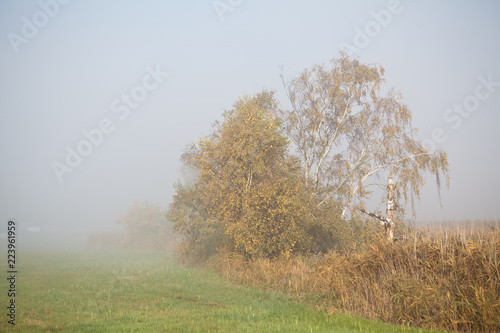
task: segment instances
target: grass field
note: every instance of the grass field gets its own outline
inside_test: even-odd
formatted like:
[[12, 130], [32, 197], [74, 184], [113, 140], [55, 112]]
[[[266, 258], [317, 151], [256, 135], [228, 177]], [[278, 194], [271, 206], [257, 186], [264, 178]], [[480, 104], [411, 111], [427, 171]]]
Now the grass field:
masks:
[[18, 271], [16, 285], [16, 327], [7, 323], [7, 278], [1, 278], [1, 285], [4, 314], [0, 326], [0, 331], [14, 330], [24, 332], [361, 332], [417, 332], [421, 331], [345, 316], [330, 316], [285, 298], [279, 294], [265, 292], [255, 288], [233, 285], [216, 274], [200, 269], [189, 268], [177, 265], [173, 257], [158, 253], [116, 252], [55, 253], [19, 253], [18, 258]]

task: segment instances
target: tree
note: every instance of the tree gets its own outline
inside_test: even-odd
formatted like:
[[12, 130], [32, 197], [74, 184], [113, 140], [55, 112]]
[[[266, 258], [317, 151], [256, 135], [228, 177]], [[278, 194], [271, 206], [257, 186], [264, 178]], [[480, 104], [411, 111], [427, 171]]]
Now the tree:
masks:
[[125, 230], [125, 236], [123, 240], [123, 246], [134, 248], [162, 250], [169, 249], [176, 240], [172, 233], [172, 223], [167, 221], [164, 216], [164, 212], [157, 203], [152, 203], [145, 201], [141, 201], [135, 200], [132, 205], [128, 208], [127, 212], [116, 219], [117, 224], [122, 225]]
[[287, 153], [288, 141], [281, 132], [279, 119], [273, 116], [273, 111], [277, 106], [273, 92], [264, 91], [252, 97], [244, 97], [237, 101], [232, 110], [225, 112], [223, 122], [215, 124], [213, 134], [201, 139], [197, 145], [192, 145], [182, 156], [183, 165], [199, 170], [198, 181], [190, 187], [179, 184], [169, 211], [169, 216], [175, 223], [175, 228], [187, 235], [186, 251], [193, 251], [197, 255], [213, 253], [217, 247], [225, 247], [248, 256], [265, 256], [270, 257], [307, 247], [308, 239], [303, 224], [303, 218], [306, 214], [306, 210], [300, 199], [303, 183], [299, 180], [300, 168], [298, 161]]
[[410, 202], [414, 213], [414, 198], [419, 199], [420, 190], [425, 181], [423, 174], [429, 172], [434, 173], [439, 190], [441, 175], [446, 175], [446, 183], [449, 187], [447, 155], [442, 151], [431, 152], [425, 149], [422, 143], [415, 138], [415, 131], [411, 125], [411, 112], [401, 100], [401, 94], [392, 89], [382, 93], [384, 68], [377, 65], [362, 64], [356, 59], [350, 59], [345, 52], [341, 52], [340, 58], [332, 59], [328, 65], [323, 64], [307, 69], [294, 79], [286, 81], [282, 73], [282, 79], [291, 107], [276, 111], [282, 120], [285, 131], [294, 144], [302, 163], [304, 182], [310, 193], [315, 197], [318, 208], [332, 201], [341, 207], [341, 215], [343, 219], [356, 208], [364, 209], [367, 201], [371, 196], [370, 186], [376, 185], [375, 180], [385, 174], [391, 175], [397, 182], [395, 198], [404, 198], [404, 205], [399, 205], [399, 214], [404, 214], [404, 208]]

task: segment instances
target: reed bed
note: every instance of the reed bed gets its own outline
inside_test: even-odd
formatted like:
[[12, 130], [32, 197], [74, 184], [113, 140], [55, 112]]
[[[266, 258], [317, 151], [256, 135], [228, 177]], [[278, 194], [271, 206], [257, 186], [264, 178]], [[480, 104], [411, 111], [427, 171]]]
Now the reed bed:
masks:
[[330, 313], [349, 313], [400, 325], [460, 331], [500, 332], [500, 230], [497, 223], [482, 223], [482, 225], [463, 225], [418, 228], [407, 231], [403, 239], [392, 244], [380, 241], [362, 250], [347, 252], [333, 251], [324, 255], [307, 257], [285, 256], [276, 260], [262, 259], [247, 260], [234, 254], [223, 254], [210, 264], [227, 278], [240, 283], [255, 285], [296, 297]]

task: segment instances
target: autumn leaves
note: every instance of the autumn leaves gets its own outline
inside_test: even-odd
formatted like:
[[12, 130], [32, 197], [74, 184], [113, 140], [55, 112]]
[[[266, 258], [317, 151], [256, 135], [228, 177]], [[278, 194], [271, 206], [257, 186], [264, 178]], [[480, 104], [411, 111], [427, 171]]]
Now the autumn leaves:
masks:
[[[183, 163], [200, 171], [197, 183], [189, 188], [183, 187], [181, 192], [187, 196], [176, 195], [170, 209], [170, 215], [176, 223], [178, 230], [189, 230], [188, 234], [197, 236], [188, 238], [185, 245], [203, 256], [205, 251], [213, 252], [216, 248], [208, 249], [204, 246], [208, 243], [213, 243], [216, 247], [238, 252], [250, 256], [274, 256], [282, 253], [302, 249], [306, 246], [305, 231], [301, 227], [305, 209], [297, 197], [302, 188], [298, 173], [299, 167], [296, 160], [287, 154], [288, 140], [280, 130], [279, 120], [273, 116], [273, 109], [277, 106], [272, 92], [264, 91], [252, 97], [244, 97], [235, 104], [233, 109], [225, 113], [223, 122], [217, 125], [210, 136], [201, 140], [199, 144], [183, 156]], [[193, 229], [202, 228], [206, 233], [195, 233]], [[207, 222], [202, 227], [198, 224], [200, 218]], [[190, 214], [180, 214], [184, 211]]]

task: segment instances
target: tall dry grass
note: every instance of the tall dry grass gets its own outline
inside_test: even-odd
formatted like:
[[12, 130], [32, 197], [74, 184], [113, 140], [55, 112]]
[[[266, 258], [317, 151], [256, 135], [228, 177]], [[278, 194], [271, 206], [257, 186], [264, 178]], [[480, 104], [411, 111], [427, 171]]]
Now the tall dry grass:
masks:
[[283, 257], [278, 260], [263, 259], [246, 261], [241, 257], [229, 254], [222, 255], [210, 264], [228, 278], [240, 282], [279, 291], [292, 296], [296, 296], [330, 313], [341, 312], [355, 313], [372, 319], [379, 318], [384, 321], [402, 325], [461, 331], [500, 331], [500, 230], [496, 224], [472, 227], [420, 228], [408, 233], [403, 240], [390, 245], [379, 242], [361, 251], [346, 253], [332, 252], [322, 256], [304, 257]]

